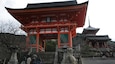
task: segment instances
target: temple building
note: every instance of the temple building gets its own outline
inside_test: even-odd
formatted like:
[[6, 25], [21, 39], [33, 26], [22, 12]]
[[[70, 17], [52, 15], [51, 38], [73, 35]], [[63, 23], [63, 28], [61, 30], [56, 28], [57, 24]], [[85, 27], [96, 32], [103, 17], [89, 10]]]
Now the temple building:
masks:
[[91, 49], [89, 50], [91, 51], [100, 52], [98, 53], [103, 52], [110, 52], [111, 50], [110, 45], [109, 47], [109, 43], [111, 40], [108, 35], [96, 35], [99, 30], [99, 28], [95, 28], [90, 25], [90, 22], [89, 25], [87, 28], [84, 28], [82, 33], [78, 33], [76, 37], [77, 38], [73, 38], [73, 46], [78, 46], [79, 43], [81, 46], [81, 48], [85, 47], [85, 46]]
[[22, 24], [21, 28], [27, 33], [26, 43], [26, 47], [27, 49], [29, 48], [33, 48], [36, 52], [45, 50], [45, 44], [46, 40], [51, 39], [57, 39], [57, 44], [59, 49], [60, 48], [64, 46], [69, 47], [73, 47], [72, 38], [74, 38], [76, 35], [76, 28], [81, 27], [83, 27], [85, 20], [86, 14], [88, 3], [89, 2], [86, 2], [78, 4], [76, 0], [69, 0], [71, 1], [56, 2], [42, 3], [38, 3], [28, 4], [26, 8], [22, 9], [16, 9], [6, 8], [11, 15], [15, 18]]
[[89, 25], [86, 29], [85, 27], [82, 33], [82, 34], [86, 36], [85, 37], [84, 40], [85, 38], [85, 43], [91, 47], [94, 48], [108, 48], [108, 43], [107, 42], [111, 40], [108, 36], [109, 35], [96, 35], [96, 34], [99, 30], [99, 28], [96, 28], [92, 27]]

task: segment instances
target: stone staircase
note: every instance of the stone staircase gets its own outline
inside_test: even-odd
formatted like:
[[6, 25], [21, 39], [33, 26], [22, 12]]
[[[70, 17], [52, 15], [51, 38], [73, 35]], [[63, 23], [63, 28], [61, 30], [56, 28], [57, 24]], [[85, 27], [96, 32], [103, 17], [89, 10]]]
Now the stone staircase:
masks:
[[[62, 58], [63, 60], [63, 56], [64, 50], [62, 49], [56, 48], [56, 51], [54, 52], [41, 52], [37, 53], [40, 58], [41, 58], [42, 64], [61, 64]], [[76, 55], [77, 51], [76, 53], [74, 49], [73, 55], [74, 55], [77, 60], [78, 56], [77, 53]], [[80, 62], [79, 64], [81, 64]]]
[[55, 52], [39, 52], [38, 54], [41, 59], [42, 63], [43, 64], [54, 64]]

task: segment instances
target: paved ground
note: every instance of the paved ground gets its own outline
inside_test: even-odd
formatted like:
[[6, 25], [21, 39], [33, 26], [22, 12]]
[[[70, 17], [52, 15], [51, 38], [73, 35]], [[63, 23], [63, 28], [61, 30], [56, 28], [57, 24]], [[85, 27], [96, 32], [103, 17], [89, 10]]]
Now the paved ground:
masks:
[[82, 59], [82, 64], [115, 64], [115, 58], [108, 58], [104, 59], [97, 57], [99, 58], [82, 58], [81, 61]]

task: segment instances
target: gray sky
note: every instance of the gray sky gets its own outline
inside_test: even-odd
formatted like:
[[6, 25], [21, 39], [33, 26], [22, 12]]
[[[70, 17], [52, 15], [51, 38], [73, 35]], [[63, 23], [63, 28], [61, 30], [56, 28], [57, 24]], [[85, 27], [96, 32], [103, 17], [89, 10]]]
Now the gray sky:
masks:
[[[89, 0], [88, 10], [86, 19], [84, 27], [85, 28], [88, 27], [88, 17], [90, 20], [91, 26], [96, 28], [100, 28], [100, 31], [96, 34], [99, 35], [109, 35], [110, 38], [115, 41], [115, 29], [114, 31], [115, 23], [114, 25], [115, 17], [114, 19], [115, 15], [115, 3], [114, 5], [115, 1], [113, 0]], [[12, 8], [22, 8], [26, 7], [27, 3], [32, 3], [41, 2], [45, 2], [50, 1], [48, 2], [57, 1], [67, 1], [65, 0], [40, 0], [42, 1], [38, 0], [1, 0], [0, 3], [0, 21], [4, 21], [4, 23], [8, 21], [10, 21], [14, 23], [18, 26], [20, 26], [19, 22], [15, 20], [14, 19], [5, 9], [4, 6], [6, 6]], [[77, 32], [81, 33], [83, 29], [83, 28], [79, 28], [78, 27]], [[79, 3], [87, 1], [88, 0], [77, 0], [78, 2]]]

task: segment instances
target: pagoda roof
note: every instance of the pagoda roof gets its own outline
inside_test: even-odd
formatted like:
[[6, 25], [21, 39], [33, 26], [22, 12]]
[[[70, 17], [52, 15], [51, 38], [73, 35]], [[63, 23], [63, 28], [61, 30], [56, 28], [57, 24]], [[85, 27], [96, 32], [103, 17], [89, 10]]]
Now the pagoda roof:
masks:
[[96, 34], [99, 30], [99, 28], [96, 28], [89, 26], [86, 28], [85, 27], [82, 33], [83, 34]]
[[76, 0], [71, 0], [73, 1], [68, 1], [56, 2], [43, 3], [37, 3], [33, 4], [32, 2], [32, 4], [28, 4], [26, 8], [24, 9], [29, 9], [42, 8], [46, 8], [57, 7], [61, 7], [68, 6], [77, 5], [77, 4]]
[[107, 36], [109, 35], [93, 35], [89, 36], [86, 36], [86, 39], [91, 40], [99, 40], [97, 41], [101, 40], [99, 41], [105, 41], [112, 40]]

